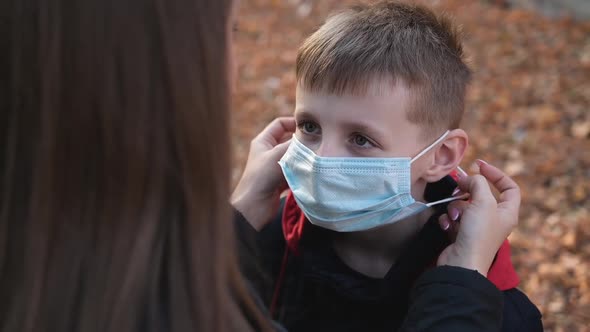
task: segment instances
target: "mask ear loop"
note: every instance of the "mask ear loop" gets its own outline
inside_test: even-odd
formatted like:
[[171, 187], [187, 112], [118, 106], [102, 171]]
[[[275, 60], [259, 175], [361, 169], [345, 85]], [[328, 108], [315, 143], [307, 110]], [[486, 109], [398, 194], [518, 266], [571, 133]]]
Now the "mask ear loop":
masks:
[[[470, 193], [462, 193], [458, 188], [453, 192], [453, 196], [445, 199], [433, 202], [427, 203], [426, 206], [431, 207], [440, 204], [454, 201], [459, 200], [464, 200], [470, 197]], [[440, 143], [447, 137], [451, 130], [447, 130], [445, 133], [429, 146], [426, 148], [413, 158], [411, 159], [410, 164], [416, 160], [421, 157], [429, 151], [434, 147]], [[456, 167], [457, 171], [463, 176], [468, 176], [468, 174], [459, 166]], [[462, 194], [456, 197], [457, 194]]]
[[429, 146], [423, 150], [417, 155], [411, 159], [410, 164], [414, 162], [416, 160], [421, 157], [428, 152], [434, 147], [444, 140], [448, 135], [450, 132], [448, 129], [445, 133]]
[[467, 177], [468, 175], [460, 166], [456, 166], [458, 167], [456, 168], [459, 173], [464, 177]]
[[[428, 152], [434, 147], [443, 141], [449, 134], [451, 130], [448, 130], [442, 135], [434, 142], [429, 146], [423, 150], [417, 155], [410, 160], [410, 164]], [[458, 196], [453, 196], [448, 198], [433, 202], [427, 203], [426, 206], [431, 207], [435, 205], [441, 204], [458, 200], [464, 200], [470, 197], [470, 193], [464, 193]], [[467, 176], [467, 174], [462, 168], [458, 166], [457, 169], [462, 175]], [[457, 194], [457, 192], [453, 194]]]
[[426, 203], [427, 208], [428, 207], [432, 207], [432, 206], [441, 204], [458, 200], [465, 200], [469, 198], [471, 194], [467, 193], [463, 193], [462, 195], [450, 197], [448, 198], [433, 202]]

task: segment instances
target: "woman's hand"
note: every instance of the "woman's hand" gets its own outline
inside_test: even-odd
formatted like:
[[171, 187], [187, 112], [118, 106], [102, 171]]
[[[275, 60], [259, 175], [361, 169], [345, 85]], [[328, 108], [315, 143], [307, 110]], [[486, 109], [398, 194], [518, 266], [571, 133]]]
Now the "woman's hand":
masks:
[[[449, 204], [448, 213], [441, 216], [439, 222], [443, 228], [450, 229], [451, 233], [457, 232], [455, 241], [443, 251], [438, 260], [438, 265], [448, 265], [461, 267], [477, 271], [486, 276], [497, 251], [503, 242], [517, 225], [521, 196], [519, 187], [513, 180], [497, 168], [478, 159], [480, 174], [472, 176], [462, 176], [458, 182], [461, 191], [471, 193], [470, 201], [456, 201]], [[498, 201], [493, 194], [488, 182], [500, 192]], [[461, 221], [457, 223], [459, 216]]]
[[248, 221], [256, 230], [262, 229], [277, 211], [279, 206], [281, 192], [285, 190], [287, 186], [278, 162], [288, 148], [292, 136], [296, 128], [296, 123], [293, 117], [282, 117], [274, 120], [259, 134], [251, 142], [247, 163], [242, 176], [231, 197], [231, 203]]

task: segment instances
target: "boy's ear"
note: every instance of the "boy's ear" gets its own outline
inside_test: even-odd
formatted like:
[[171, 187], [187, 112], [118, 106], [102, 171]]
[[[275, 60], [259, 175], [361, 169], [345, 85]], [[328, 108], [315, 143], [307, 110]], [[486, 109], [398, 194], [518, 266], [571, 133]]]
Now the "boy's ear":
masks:
[[463, 158], [468, 144], [468, 135], [461, 129], [455, 129], [450, 131], [450, 132], [441, 144], [436, 149], [434, 155], [434, 161], [430, 166], [423, 174], [422, 178], [428, 182], [437, 182], [445, 176], [449, 174], [459, 165]]

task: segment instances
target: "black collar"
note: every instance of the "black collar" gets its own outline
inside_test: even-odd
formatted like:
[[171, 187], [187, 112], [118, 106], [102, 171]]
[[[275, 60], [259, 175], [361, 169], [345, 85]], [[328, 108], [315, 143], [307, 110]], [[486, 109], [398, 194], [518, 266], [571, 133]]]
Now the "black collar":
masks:
[[[437, 207], [434, 214], [427, 222], [423, 228], [403, 251], [399, 258], [384, 278], [372, 278], [364, 275], [350, 268], [337, 256], [331, 244], [332, 232], [310, 224], [302, 239], [303, 259], [303, 271], [306, 278], [310, 278], [323, 285], [322, 287], [329, 287], [344, 296], [351, 297], [357, 300], [387, 302], [404, 299], [404, 303], [413, 282], [421, 273], [435, 262], [439, 254], [449, 243], [448, 237], [439, 227], [438, 218], [446, 209], [446, 204]], [[425, 201], [436, 201], [450, 196], [456, 187], [456, 182], [448, 176], [437, 182], [427, 185], [425, 192]]]

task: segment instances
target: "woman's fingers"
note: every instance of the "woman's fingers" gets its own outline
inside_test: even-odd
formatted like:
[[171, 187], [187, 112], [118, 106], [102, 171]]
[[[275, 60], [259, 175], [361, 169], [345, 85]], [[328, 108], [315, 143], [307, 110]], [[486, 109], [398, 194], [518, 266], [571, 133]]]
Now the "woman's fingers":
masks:
[[287, 186], [279, 165], [277, 164], [288, 148], [292, 135], [296, 128], [294, 117], [282, 117], [274, 120], [268, 125], [251, 141], [248, 159], [242, 176], [232, 194], [231, 201], [235, 208], [242, 213], [254, 228], [260, 229], [269, 222], [278, 209], [280, 194]]
[[271, 157], [270, 158], [274, 161], [278, 162], [280, 160], [287, 150], [291, 142], [291, 139], [288, 140], [281, 143], [280, 143], [270, 150]]
[[280, 117], [273, 120], [270, 124], [266, 126], [263, 130], [253, 141], [260, 141], [264, 143], [267, 148], [271, 148], [282, 142], [285, 137], [291, 133], [294, 133], [296, 128], [296, 123], [294, 117]]
[[518, 211], [520, 204], [521, 196], [519, 187], [517, 183], [499, 169], [489, 164], [480, 161], [480, 172], [500, 193], [498, 207], [505, 210]]
[[455, 242], [457, 235], [458, 234], [460, 225], [459, 222], [451, 220], [448, 214], [442, 214], [439, 218], [439, 226], [440, 226], [442, 230], [446, 232], [451, 242]]
[[[458, 266], [476, 270], [482, 274], [486, 275], [497, 251], [501, 244], [517, 224], [518, 220], [518, 209], [520, 202], [520, 191], [517, 184], [500, 170], [482, 161], [478, 161], [479, 169], [479, 174], [471, 176], [460, 176], [458, 183], [461, 191], [470, 193], [470, 201], [457, 201], [450, 203], [445, 214], [439, 218], [439, 223], [451, 239], [455, 240], [439, 257], [438, 264]], [[492, 187], [496, 188], [501, 194], [498, 202], [492, 192]], [[452, 221], [460, 218], [460, 222]]]
[[496, 201], [485, 177], [479, 174], [459, 179], [458, 182], [459, 187], [463, 192], [467, 192], [471, 194], [470, 198], [473, 204], [487, 204], [496, 203]]
[[439, 220], [439, 226], [440, 226], [442, 230], [447, 231], [449, 230], [451, 225], [451, 221], [447, 214], [443, 214], [439, 217], [438, 222]]
[[439, 225], [443, 230], [447, 232], [449, 239], [453, 242], [455, 241], [459, 231], [460, 224], [459, 222], [464, 211], [468, 206], [469, 202], [465, 201], [452, 201], [447, 207], [447, 212], [439, 217]]

